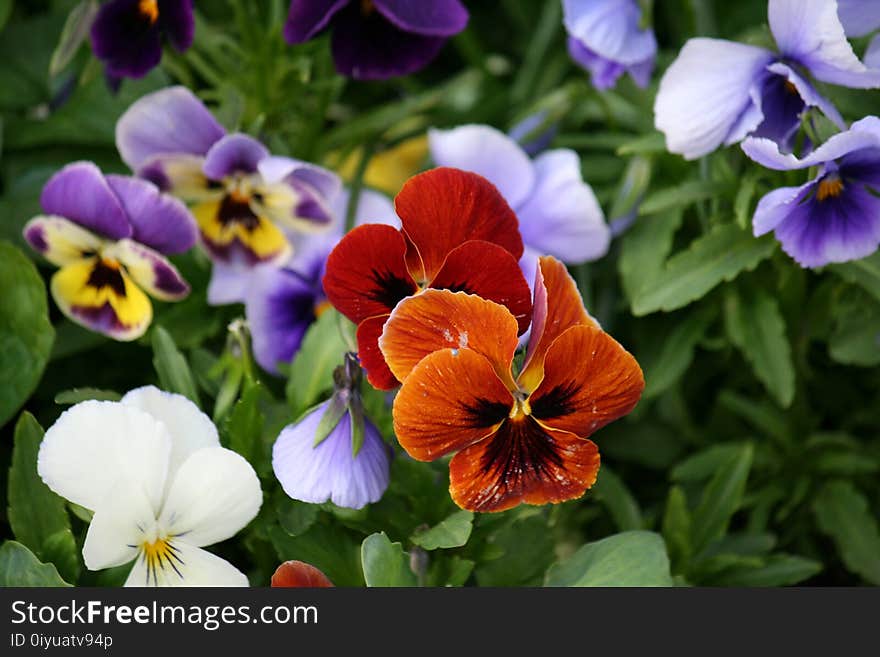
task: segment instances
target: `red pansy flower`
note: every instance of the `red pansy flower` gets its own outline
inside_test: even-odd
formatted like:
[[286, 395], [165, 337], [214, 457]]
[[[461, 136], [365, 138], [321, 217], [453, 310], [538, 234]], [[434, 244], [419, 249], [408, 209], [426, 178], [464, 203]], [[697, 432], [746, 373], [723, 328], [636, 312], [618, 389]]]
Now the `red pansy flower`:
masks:
[[427, 462], [457, 451], [450, 463], [450, 494], [459, 507], [475, 511], [502, 511], [522, 503], [541, 504], [579, 498], [595, 481], [599, 466], [598, 447], [586, 438], [600, 428], [633, 410], [645, 385], [642, 372], [635, 359], [587, 314], [576, 286], [562, 263], [549, 256], [541, 257], [536, 279], [532, 330], [523, 368], [516, 377], [511, 369], [518, 342], [518, 322], [505, 307], [473, 295], [433, 289], [400, 302], [387, 321], [378, 343], [392, 372], [403, 384], [393, 404], [394, 429], [400, 443], [413, 458]]
[[399, 382], [388, 368], [376, 344], [386, 320], [400, 300], [431, 288], [468, 292], [505, 306], [515, 318], [518, 334], [528, 328], [531, 303], [528, 285], [518, 265], [523, 249], [517, 217], [495, 187], [482, 176], [452, 168], [436, 168], [413, 177], [403, 187], [395, 199], [395, 208], [403, 226], [400, 231], [386, 225], [367, 224], [354, 229], [343, 238], [330, 254], [323, 283], [328, 300], [343, 314], [358, 325], [357, 334], [359, 358], [371, 384], [380, 389], [393, 389]]
[[271, 579], [271, 587], [334, 587], [332, 583], [321, 570], [307, 563], [296, 560], [289, 560], [279, 565]]

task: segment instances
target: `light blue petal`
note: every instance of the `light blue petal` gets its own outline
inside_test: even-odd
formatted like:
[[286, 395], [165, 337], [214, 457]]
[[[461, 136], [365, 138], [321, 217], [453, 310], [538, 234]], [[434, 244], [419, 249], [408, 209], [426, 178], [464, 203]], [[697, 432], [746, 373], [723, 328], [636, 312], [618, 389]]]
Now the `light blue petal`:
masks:
[[651, 59], [656, 55], [657, 45], [653, 31], [639, 29], [641, 10], [635, 0], [563, 0], [564, 24], [569, 35], [601, 58], [627, 66], [639, 64]]
[[880, 27], [880, 3], [875, 0], [837, 0], [839, 17], [847, 36], [853, 38], [867, 35]]
[[[688, 159], [695, 159], [711, 152], [730, 139], [731, 134], [744, 135], [757, 127], [764, 116], [755, 107], [754, 90], [765, 68], [772, 60], [772, 54], [768, 51], [751, 46], [722, 40], [700, 38], [689, 40], [662, 78], [655, 104], [655, 126], [666, 135], [667, 147], [671, 152], [681, 154]], [[744, 114], [749, 121], [743, 121]]]

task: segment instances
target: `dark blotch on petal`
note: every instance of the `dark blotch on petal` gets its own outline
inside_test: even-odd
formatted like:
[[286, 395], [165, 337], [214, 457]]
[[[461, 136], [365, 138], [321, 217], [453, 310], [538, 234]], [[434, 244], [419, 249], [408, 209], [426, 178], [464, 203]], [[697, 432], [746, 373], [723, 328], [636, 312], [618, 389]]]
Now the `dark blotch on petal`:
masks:
[[87, 284], [98, 289], [109, 287], [120, 297], [126, 297], [125, 284], [118, 265], [109, 263], [103, 260], [99, 260], [96, 264], [89, 277]]

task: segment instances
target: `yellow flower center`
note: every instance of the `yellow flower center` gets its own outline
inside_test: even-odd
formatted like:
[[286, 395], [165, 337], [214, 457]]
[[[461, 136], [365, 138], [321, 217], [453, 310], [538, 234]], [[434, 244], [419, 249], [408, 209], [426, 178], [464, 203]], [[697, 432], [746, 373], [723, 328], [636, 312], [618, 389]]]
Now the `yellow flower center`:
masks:
[[151, 25], [157, 21], [159, 16], [158, 0], [140, 0], [138, 6], [138, 10], [140, 14], [148, 19]]
[[829, 176], [820, 181], [817, 189], [816, 198], [819, 201], [823, 201], [830, 197], [838, 197], [842, 192], [844, 188], [844, 185], [841, 179], [837, 176]]
[[315, 304], [314, 313], [316, 318], [320, 318], [323, 314], [325, 312], [332, 307], [329, 301], [325, 300]]
[[361, 11], [362, 15], [367, 16], [371, 14], [375, 9], [374, 3], [370, 0], [361, 0]]
[[512, 407], [508, 417], [512, 420], [519, 420], [531, 414], [531, 407], [527, 396], [523, 393], [515, 393], [515, 402]]
[[159, 538], [152, 542], [145, 541], [141, 546], [147, 568], [147, 582], [152, 576], [154, 583], [158, 584], [158, 575], [160, 571], [174, 571], [182, 580], [183, 576], [179, 568], [183, 563], [178, 550], [173, 544], [170, 535], [163, 538]]

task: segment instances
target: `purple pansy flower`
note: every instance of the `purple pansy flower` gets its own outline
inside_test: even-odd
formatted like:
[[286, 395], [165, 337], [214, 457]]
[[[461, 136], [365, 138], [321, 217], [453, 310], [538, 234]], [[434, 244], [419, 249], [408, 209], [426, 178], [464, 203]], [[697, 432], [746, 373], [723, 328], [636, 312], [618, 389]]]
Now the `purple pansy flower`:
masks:
[[291, 498], [311, 503], [331, 502], [340, 507], [359, 509], [380, 499], [389, 483], [390, 449], [383, 441], [380, 433], [364, 414], [359, 392], [360, 368], [354, 355], [350, 354], [335, 373], [337, 388], [333, 396], [310, 411], [300, 421], [283, 428], [273, 447], [273, 470], [283, 489]]
[[591, 188], [582, 178], [580, 160], [574, 151], [567, 149], [551, 149], [531, 160], [519, 144], [510, 137], [492, 127], [484, 125], [464, 125], [451, 130], [429, 130], [429, 147], [432, 159], [439, 166], [450, 166], [480, 174], [494, 184], [517, 214], [525, 251], [520, 263], [527, 280], [533, 278], [539, 254], [550, 254], [569, 264], [578, 264], [598, 259], [608, 252], [610, 232], [601, 209]]
[[189, 286], [163, 254], [183, 253], [196, 243], [197, 231], [191, 215], [181, 202], [163, 193], [149, 181], [118, 175], [104, 176], [93, 163], [77, 162], [66, 166], [50, 178], [42, 192], [41, 205], [45, 213], [30, 220], [23, 230], [26, 241], [49, 261], [61, 268], [52, 276], [51, 293], [61, 311], [74, 322], [118, 340], [129, 341], [142, 336], [152, 320], [152, 305], [147, 295], [166, 301], [180, 300], [189, 293]]
[[848, 37], [862, 37], [880, 28], [880, 4], [875, 0], [837, 0], [838, 8], [838, 15]]
[[600, 90], [613, 88], [622, 74], [627, 73], [639, 87], [646, 87], [653, 71], [657, 49], [656, 39], [652, 30], [641, 28], [642, 12], [637, 0], [563, 0], [564, 24], [568, 34], [568, 49], [571, 56], [578, 64], [590, 72], [593, 86]]
[[776, 189], [763, 197], [756, 208], [753, 225], [755, 235], [761, 235], [773, 230], [785, 251], [804, 267], [818, 267], [835, 262], [844, 262], [865, 257], [876, 251], [880, 242], [880, 161], [880, 119], [871, 116], [854, 123], [849, 130], [835, 135], [809, 155], [800, 159], [790, 154], [783, 154], [774, 142], [761, 138], [747, 138], [741, 146], [749, 157], [764, 166], [779, 170], [790, 170], [819, 167], [818, 176], [801, 186]]
[[[227, 134], [205, 106], [186, 88], [177, 86], [165, 89], [142, 97], [123, 114], [116, 126], [116, 143], [122, 158], [135, 173], [191, 204], [200, 230], [201, 240], [215, 264], [215, 274], [224, 280], [229, 278], [227, 269], [236, 272], [267, 264], [282, 266], [290, 258], [296, 233], [325, 231], [333, 220], [327, 199], [338, 191], [340, 184], [337, 176], [326, 169], [287, 158], [274, 158], [260, 142], [244, 134]], [[238, 293], [223, 294], [221, 286], [212, 285], [211, 303], [227, 303], [241, 299]]]
[[750, 135], [775, 140], [785, 151], [791, 151], [804, 112], [811, 107], [817, 107], [842, 130], [846, 125], [833, 105], [816, 91], [806, 77], [806, 71], [819, 81], [855, 88], [880, 88], [880, 70], [870, 68], [858, 59], [847, 40], [835, 0], [770, 0], [768, 7], [769, 24], [779, 49], [778, 54], [762, 48], [716, 39], [698, 38], [689, 40], [663, 77], [655, 104], [655, 124], [665, 134], [668, 150], [691, 159], [707, 154], [722, 144], [731, 145]]
[[[328, 234], [305, 236], [297, 245], [296, 254], [286, 268], [260, 267], [250, 279], [248, 286], [244, 291], [246, 315], [250, 328], [255, 358], [262, 368], [271, 373], [277, 373], [279, 363], [289, 363], [298, 351], [307, 330], [328, 305], [322, 284], [327, 256], [343, 235], [343, 225], [349, 198], [348, 192], [343, 190], [333, 198], [334, 224]], [[382, 194], [363, 188], [359, 196], [354, 225], [369, 223], [383, 223], [399, 228], [399, 222], [390, 200]], [[230, 286], [239, 285], [240, 277], [229, 281]]]
[[468, 22], [468, 13], [459, 0], [307, 0], [292, 0], [283, 35], [289, 44], [298, 44], [308, 41], [328, 29], [332, 31], [331, 46], [336, 69], [340, 74], [357, 79], [383, 79], [410, 74], [423, 68], [437, 55], [448, 38], [462, 31]]
[[107, 74], [111, 80], [124, 77], [139, 78], [158, 65], [162, 54], [162, 41], [164, 35], [176, 50], [183, 52], [193, 43], [194, 23], [192, 0], [111, 0], [102, 5], [91, 28], [92, 49], [96, 57], [105, 64]]

